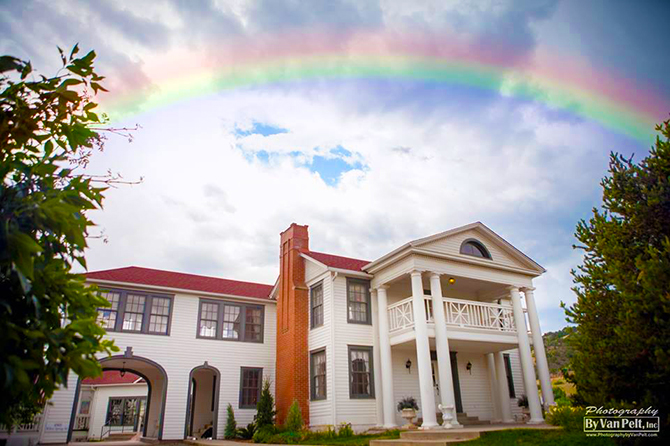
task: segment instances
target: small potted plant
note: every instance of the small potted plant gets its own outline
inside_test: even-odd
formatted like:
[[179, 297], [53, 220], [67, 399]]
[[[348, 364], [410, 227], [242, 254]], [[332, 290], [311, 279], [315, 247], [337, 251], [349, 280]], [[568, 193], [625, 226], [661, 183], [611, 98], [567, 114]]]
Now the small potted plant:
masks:
[[409, 396], [404, 398], [398, 402], [397, 409], [401, 414], [402, 418], [406, 420], [407, 424], [403, 427], [408, 428], [413, 428], [412, 419], [416, 418], [416, 410], [418, 410], [418, 405], [414, 397]]
[[517, 402], [518, 406], [522, 408], [522, 412], [525, 418], [529, 418], [529, 413], [530, 415], [529, 408], [529, 404], [527, 395], [523, 395], [517, 399]]

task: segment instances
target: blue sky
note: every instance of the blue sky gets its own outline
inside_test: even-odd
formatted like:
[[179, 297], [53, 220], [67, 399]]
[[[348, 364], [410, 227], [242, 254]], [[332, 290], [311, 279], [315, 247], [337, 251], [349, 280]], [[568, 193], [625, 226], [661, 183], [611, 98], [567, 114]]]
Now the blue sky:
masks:
[[[93, 216], [109, 242], [93, 240], [87, 256], [91, 270], [137, 265], [272, 284], [277, 274], [279, 232], [293, 222], [309, 225], [312, 249], [372, 260], [410, 240], [480, 220], [549, 270], [535, 284], [543, 330], [554, 330], [566, 325], [559, 302], [574, 302], [569, 271], [581, 262], [580, 253], [572, 249], [575, 224], [600, 204], [600, 184], [611, 150], [642, 159], [651, 144], [634, 140], [590, 120], [536, 102], [520, 100], [497, 91], [396, 79], [317, 80], [243, 88], [179, 102], [134, 116], [121, 125], [141, 125], [130, 144], [121, 138], [109, 138], [104, 152], [96, 154], [89, 168], [91, 173], [120, 172], [127, 179], [145, 178], [141, 184], [109, 190], [104, 211]], [[59, 63], [55, 45], [68, 49], [78, 41], [83, 50], [94, 48], [99, 55], [97, 70], [107, 77], [107, 88], [116, 92], [132, 91], [138, 102], [161, 90], [152, 63], [184, 51], [215, 59], [230, 50], [239, 39], [254, 41], [287, 32], [308, 36], [321, 31], [345, 46], [356, 32], [415, 33], [440, 45], [439, 35], [456, 34], [475, 45], [504, 44], [514, 49], [512, 62], [521, 68], [556, 52], [585, 64], [596, 73], [606, 71], [655, 92], [659, 99], [670, 104], [670, 58], [667, 51], [669, 2], [657, 1], [631, 2], [552, 0], [514, 1], [267, 0], [201, 1], [158, 0], [149, 2], [64, 0], [57, 2], [31, 0], [0, 2], [0, 50], [31, 61], [40, 72], [54, 73]]]

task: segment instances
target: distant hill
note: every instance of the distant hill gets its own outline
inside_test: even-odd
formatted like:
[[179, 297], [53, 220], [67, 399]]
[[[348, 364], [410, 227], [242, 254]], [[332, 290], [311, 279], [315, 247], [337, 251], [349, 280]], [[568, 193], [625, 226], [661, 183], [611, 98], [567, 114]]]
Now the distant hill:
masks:
[[575, 327], [569, 326], [555, 332], [548, 332], [543, 335], [547, 359], [551, 375], [552, 374], [560, 374], [561, 369], [568, 366], [569, 360], [572, 355], [572, 349], [567, 345], [566, 338], [575, 331]]

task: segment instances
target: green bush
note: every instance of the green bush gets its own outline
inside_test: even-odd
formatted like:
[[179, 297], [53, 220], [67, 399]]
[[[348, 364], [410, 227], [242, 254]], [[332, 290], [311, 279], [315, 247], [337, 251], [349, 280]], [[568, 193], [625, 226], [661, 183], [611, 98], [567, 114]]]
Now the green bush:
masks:
[[341, 438], [344, 438], [351, 437], [355, 434], [350, 423], [341, 423], [338, 429], [337, 436]]
[[285, 426], [288, 432], [299, 432], [303, 427], [303, 421], [300, 407], [297, 401], [298, 400], [294, 400], [289, 409]]
[[553, 392], [555, 403], [560, 406], [562, 406], [571, 405], [569, 399], [567, 395], [563, 389], [559, 387], [553, 387]]
[[237, 437], [241, 439], [248, 440], [252, 439], [253, 438], [256, 431], [256, 425], [252, 422], [247, 425], [246, 428], [242, 428], [237, 431]]
[[274, 426], [270, 425], [267, 425], [262, 427], [257, 427], [256, 431], [253, 436], [254, 443], [269, 443], [269, 439], [276, 434], [276, 430]]
[[227, 420], [225, 429], [224, 434], [225, 439], [234, 439], [237, 434], [237, 427], [233, 409], [231, 404], [229, 403], [227, 407]]
[[549, 424], [563, 427], [567, 431], [583, 431], [583, 419], [586, 413], [585, 409], [582, 407], [575, 407], [564, 405], [562, 405], [550, 407], [547, 413], [546, 420]]

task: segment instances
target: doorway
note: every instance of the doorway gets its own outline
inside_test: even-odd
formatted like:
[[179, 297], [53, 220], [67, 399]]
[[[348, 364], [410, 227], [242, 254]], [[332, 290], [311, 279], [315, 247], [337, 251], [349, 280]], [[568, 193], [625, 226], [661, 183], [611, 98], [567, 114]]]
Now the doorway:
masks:
[[205, 439], [209, 438], [216, 439], [217, 435], [220, 377], [219, 370], [206, 364], [195, 368], [190, 372], [185, 432], [185, 436]]

